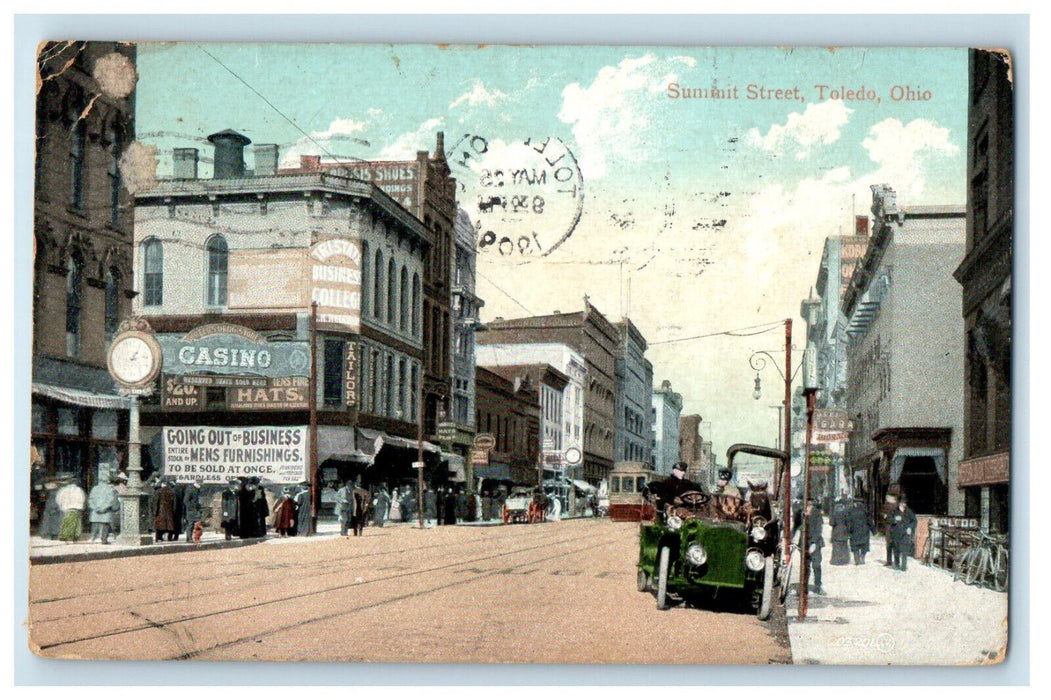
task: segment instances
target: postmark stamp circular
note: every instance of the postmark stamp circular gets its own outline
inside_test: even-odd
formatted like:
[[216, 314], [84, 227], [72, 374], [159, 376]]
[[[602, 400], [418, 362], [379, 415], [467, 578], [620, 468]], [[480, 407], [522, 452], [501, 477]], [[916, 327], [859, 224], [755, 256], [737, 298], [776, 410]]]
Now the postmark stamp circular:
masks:
[[446, 158], [457, 184], [459, 203], [468, 212], [475, 230], [477, 248], [480, 254], [496, 255], [508, 259], [524, 259], [547, 256], [567, 241], [573, 233], [583, 214], [584, 183], [576, 157], [565, 143], [557, 137], [529, 138], [510, 141], [489, 138], [478, 134], [466, 133], [446, 151]]

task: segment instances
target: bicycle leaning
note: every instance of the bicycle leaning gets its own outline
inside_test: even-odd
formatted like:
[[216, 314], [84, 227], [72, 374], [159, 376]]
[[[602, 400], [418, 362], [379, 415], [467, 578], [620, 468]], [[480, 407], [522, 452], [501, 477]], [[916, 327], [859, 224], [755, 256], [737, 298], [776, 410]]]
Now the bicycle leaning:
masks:
[[999, 592], [1007, 591], [1009, 572], [1009, 553], [1006, 536], [991, 534], [984, 531], [979, 531], [975, 544], [962, 551], [956, 558], [954, 564], [954, 580], [962, 579], [967, 583], [990, 587]]

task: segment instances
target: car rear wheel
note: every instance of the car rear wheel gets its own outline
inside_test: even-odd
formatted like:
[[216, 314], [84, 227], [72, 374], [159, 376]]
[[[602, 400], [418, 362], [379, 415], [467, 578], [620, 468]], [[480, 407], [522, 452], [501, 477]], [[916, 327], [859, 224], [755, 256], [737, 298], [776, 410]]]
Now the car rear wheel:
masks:
[[649, 575], [644, 570], [640, 568], [637, 575], [637, 588], [639, 592], [645, 592], [651, 589], [651, 583]]
[[791, 574], [792, 568], [791, 563], [791, 559], [783, 559], [778, 572], [778, 580], [779, 592], [778, 590], [779, 601], [783, 604], [787, 597], [790, 585]]
[[773, 600], [774, 570], [773, 556], [768, 555], [765, 559], [762, 595], [760, 600], [757, 612], [758, 619], [766, 621], [769, 617], [772, 609]]
[[660, 550], [657, 586], [657, 610], [668, 610], [667, 597], [667, 587], [670, 564], [670, 549], [663, 546]]

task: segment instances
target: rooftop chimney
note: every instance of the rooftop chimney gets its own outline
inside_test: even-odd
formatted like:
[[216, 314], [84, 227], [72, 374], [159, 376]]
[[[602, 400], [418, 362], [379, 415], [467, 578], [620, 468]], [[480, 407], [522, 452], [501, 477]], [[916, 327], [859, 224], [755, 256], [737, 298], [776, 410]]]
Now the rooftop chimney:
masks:
[[199, 160], [198, 149], [194, 148], [175, 148], [173, 154], [173, 177], [177, 179], [196, 179], [198, 175], [198, 164]]
[[260, 144], [255, 146], [254, 150], [255, 162], [255, 176], [266, 176], [276, 174], [278, 166], [278, 146], [275, 144]]
[[300, 161], [301, 161], [300, 165], [301, 169], [310, 172], [316, 172], [320, 170], [320, 165], [321, 157], [318, 155], [301, 155]]
[[214, 170], [213, 179], [237, 178], [244, 177], [245, 173], [244, 152], [244, 147], [251, 143], [250, 139], [232, 130], [226, 130], [210, 135], [207, 140], [215, 146], [214, 158]]
[[436, 155], [440, 154], [444, 155], [444, 134], [441, 130], [437, 132], [436, 147]]
[[860, 236], [869, 236], [869, 220], [867, 216], [863, 215], [855, 215], [855, 235]]

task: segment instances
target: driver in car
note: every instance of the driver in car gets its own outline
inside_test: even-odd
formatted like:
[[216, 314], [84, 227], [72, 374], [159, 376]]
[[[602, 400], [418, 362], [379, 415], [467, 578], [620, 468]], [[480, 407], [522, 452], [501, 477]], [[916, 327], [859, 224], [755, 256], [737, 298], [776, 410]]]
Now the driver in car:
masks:
[[703, 492], [703, 487], [696, 483], [685, 478], [685, 474], [687, 466], [685, 462], [677, 462], [673, 467], [669, 478], [651, 485], [651, 490], [658, 498], [662, 505], [682, 505], [681, 495], [690, 491]]

